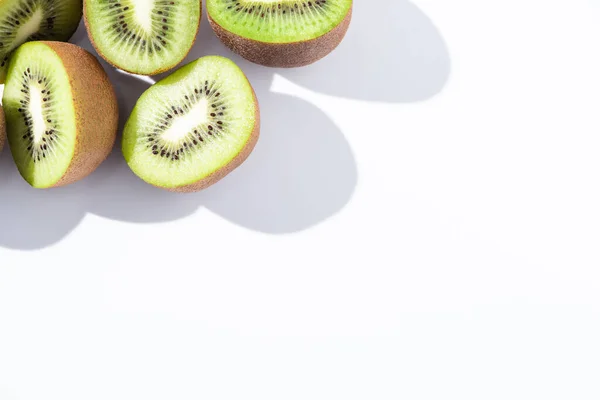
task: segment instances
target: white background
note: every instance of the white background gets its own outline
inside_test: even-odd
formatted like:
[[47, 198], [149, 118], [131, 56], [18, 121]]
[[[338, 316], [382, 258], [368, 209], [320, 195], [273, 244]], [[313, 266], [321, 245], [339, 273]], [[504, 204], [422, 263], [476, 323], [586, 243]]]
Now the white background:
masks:
[[[128, 170], [118, 149], [94, 175], [70, 187], [48, 191], [31, 190], [19, 177], [6, 150], [0, 160], [0, 390], [1, 400], [255, 399], [259, 400], [518, 399], [600, 399], [600, 117], [600, 3], [595, 0], [414, 0], [356, 0], [354, 20], [346, 40], [336, 52], [318, 64], [299, 70], [272, 70], [246, 63], [219, 45], [205, 20], [189, 60], [215, 53], [232, 57], [244, 69], [258, 94], [264, 118], [261, 141], [250, 159], [228, 178], [201, 194], [174, 195], [145, 185]], [[125, 118], [148, 82], [110, 70]], [[83, 29], [71, 41], [90, 49]]]

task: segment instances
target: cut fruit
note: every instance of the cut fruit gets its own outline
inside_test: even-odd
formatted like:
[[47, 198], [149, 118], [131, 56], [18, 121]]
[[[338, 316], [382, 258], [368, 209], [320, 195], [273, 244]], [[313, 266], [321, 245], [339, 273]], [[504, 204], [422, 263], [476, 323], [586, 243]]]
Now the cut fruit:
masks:
[[20, 173], [29, 184], [37, 188], [61, 186], [77, 181], [95, 170], [109, 154], [115, 141], [118, 122], [118, 108], [115, 94], [109, 79], [96, 58], [86, 51], [74, 45], [60, 42], [29, 42], [19, 47], [10, 59], [3, 99], [5, 109], [8, 140], [12, 155]]
[[207, 0], [207, 8], [210, 24], [221, 41], [232, 50], [252, 62], [271, 67], [297, 67], [311, 64], [323, 58], [335, 49], [342, 41], [350, 24], [352, 12], [352, 0]]
[[119, 69], [136, 74], [152, 75], [167, 71], [173, 68], [183, 60], [193, 45], [199, 26], [201, 11], [201, 0], [84, 0], [84, 19], [92, 43], [100, 56]]
[[142, 94], [125, 126], [122, 148], [125, 159], [134, 173], [148, 183], [171, 191], [188, 192], [201, 190], [215, 183], [244, 162], [253, 149], [258, 139], [260, 122], [259, 108], [254, 91], [243, 72], [230, 60], [217, 56], [208, 56], [197, 60], [181, 68], [168, 77], [158, 82]]
[[70, 38], [77, 28], [82, 15], [82, 0], [0, 0], [0, 84], [4, 83], [8, 62], [12, 51], [22, 44], [28, 41], [53, 40], [66, 41]]

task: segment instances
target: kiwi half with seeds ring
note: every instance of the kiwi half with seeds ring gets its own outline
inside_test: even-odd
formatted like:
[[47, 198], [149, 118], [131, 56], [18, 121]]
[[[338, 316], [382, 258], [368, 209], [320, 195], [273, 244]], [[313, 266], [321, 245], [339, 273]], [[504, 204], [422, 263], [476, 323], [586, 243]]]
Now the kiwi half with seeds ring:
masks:
[[19, 46], [28, 41], [48, 40], [53, 41], [67, 41], [78, 27], [82, 14], [82, 0], [0, 0], [0, 84], [4, 83], [8, 63], [11, 53]]
[[96, 58], [85, 50], [72, 44], [60, 42], [29, 42], [19, 47], [14, 53], [10, 60], [3, 97], [3, 105], [5, 110], [8, 141], [13, 158], [22, 177], [33, 187], [46, 188], [66, 185], [83, 178], [96, 169], [109, 154], [115, 141], [118, 123], [118, 107], [115, 93], [106, 73]]
[[259, 107], [253, 88], [240, 68], [227, 58], [216, 56], [207, 56], [192, 62], [155, 84], [142, 94], [126, 124], [123, 135], [122, 152], [129, 166], [135, 174], [148, 183], [157, 187], [176, 192], [191, 192], [203, 189], [217, 182], [243, 163], [251, 153], [259, 137], [260, 123]]
[[289, 68], [309, 65], [328, 55], [340, 44], [347, 32], [351, 20], [353, 0], [207, 0], [207, 8], [209, 21], [213, 29], [222, 42], [234, 52], [255, 63], [271, 67]]
[[141, 75], [155, 75], [172, 69], [184, 59], [193, 46], [199, 28], [202, 5], [202, 0], [84, 0], [84, 19], [89, 37], [98, 54], [115, 67], [128, 72]]

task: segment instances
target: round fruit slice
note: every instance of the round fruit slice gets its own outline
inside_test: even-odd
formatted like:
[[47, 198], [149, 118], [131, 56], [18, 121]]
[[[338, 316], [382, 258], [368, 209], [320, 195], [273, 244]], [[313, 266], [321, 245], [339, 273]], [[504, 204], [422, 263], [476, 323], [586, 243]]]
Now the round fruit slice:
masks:
[[86, 51], [72, 44], [57, 42], [29, 42], [19, 47], [11, 58], [3, 97], [6, 119], [8, 140], [12, 155], [20, 173], [26, 181], [36, 188], [45, 188], [69, 184], [86, 176], [98, 167], [110, 152], [115, 141], [118, 121], [118, 109], [114, 90], [106, 74], [95, 57]]
[[298, 67], [314, 63], [332, 52], [340, 43], [348, 30], [352, 13], [352, 0], [207, 0], [209, 21], [215, 32], [222, 42], [235, 52], [252, 62], [271, 67]]
[[259, 108], [254, 91], [243, 72], [231, 61], [223, 57], [209, 56], [197, 60], [181, 68], [168, 77], [158, 82], [141, 95], [125, 127], [122, 146], [124, 157], [134, 173], [148, 183], [168, 190], [183, 192], [198, 191], [215, 183], [241, 164], [250, 154], [258, 140], [260, 123]]
[[201, 11], [201, 0], [84, 0], [84, 19], [92, 43], [98, 53], [107, 61], [118, 68], [135, 74], [152, 75], [170, 70], [183, 60], [193, 45], [199, 26]]
[[68, 40], [76, 30], [82, 15], [82, 0], [0, 0], [0, 84], [4, 83], [7, 65], [11, 52], [26, 41], [53, 40], [64, 41]]

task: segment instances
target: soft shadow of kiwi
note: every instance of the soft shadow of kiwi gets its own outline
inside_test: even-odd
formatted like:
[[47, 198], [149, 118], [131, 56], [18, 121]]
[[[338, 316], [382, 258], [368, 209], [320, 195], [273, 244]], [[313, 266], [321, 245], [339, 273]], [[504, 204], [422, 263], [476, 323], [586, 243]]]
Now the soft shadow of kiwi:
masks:
[[264, 93], [261, 99], [265, 111], [262, 123], [261, 139], [252, 155], [241, 168], [235, 171], [225, 180], [206, 191], [204, 204], [211, 210], [236, 223], [248, 228], [268, 233], [289, 233], [303, 230], [324, 220], [341, 210], [351, 198], [357, 182], [357, 169], [352, 152], [342, 133], [322, 111], [305, 101], [282, 94]]
[[5, 147], [0, 156], [0, 198], [2, 202], [0, 209], [0, 217], [3, 226], [0, 230], [0, 246], [10, 248], [24, 250], [31, 250], [47, 247], [59, 241], [75, 228], [86, 213], [87, 209], [84, 198], [85, 194], [81, 189], [81, 182], [67, 187], [48, 190], [32, 189], [20, 176], [12, 159], [9, 148]]
[[326, 58], [308, 67], [288, 70], [278, 68], [277, 72], [287, 79], [314, 91], [333, 96], [371, 101], [408, 103], [422, 101], [430, 98], [442, 90], [449, 77], [451, 65], [449, 53], [443, 38], [432, 22], [417, 6], [406, 0], [387, 0], [365, 1], [354, 1], [353, 19], [347, 36], [338, 48]]

